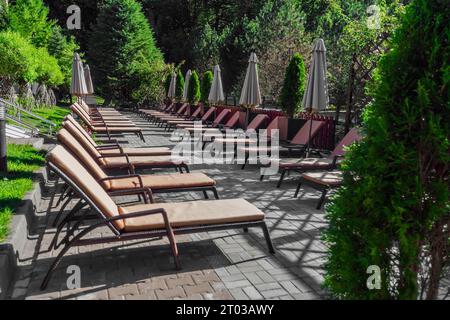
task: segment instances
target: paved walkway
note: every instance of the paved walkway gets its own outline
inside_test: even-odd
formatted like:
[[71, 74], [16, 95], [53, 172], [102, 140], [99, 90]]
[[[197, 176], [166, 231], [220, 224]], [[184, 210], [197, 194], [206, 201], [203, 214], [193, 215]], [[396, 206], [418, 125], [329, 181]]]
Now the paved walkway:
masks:
[[[216, 180], [221, 199], [243, 197], [265, 212], [272, 239], [277, 251], [276, 255], [268, 254], [262, 232], [255, 229], [246, 234], [239, 230], [201, 233], [176, 237], [179, 244], [180, 258], [183, 269], [177, 272], [174, 268], [166, 239], [99, 245], [71, 249], [63, 259], [46, 290], [42, 292], [38, 288], [56, 252], [46, 252], [54, 231], [49, 226], [59, 208], [53, 208], [55, 201], [53, 195], [58, 186], [55, 182], [50, 182], [42, 204], [38, 209], [39, 217], [35, 230], [31, 232], [27, 252], [20, 259], [20, 272], [11, 294], [12, 299], [219, 299], [318, 299], [327, 297], [321, 287], [326, 248], [320, 239], [321, 232], [326, 226], [324, 212], [314, 209], [320, 193], [306, 188], [297, 200], [293, 198], [295, 181], [287, 181], [282, 189], [275, 189], [276, 177], [259, 183], [259, 169], [251, 166], [242, 171], [237, 165], [220, 166], [192, 166], [193, 172], [203, 172]], [[133, 116], [136, 123], [145, 129], [146, 146], [170, 146], [169, 134]], [[202, 198], [202, 193], [193, 193], [157, 195], [157, 202], [188, 201]], [[68, 266], [79, 266], [81, 273], [81, 288], [71, 290], [67, 288]], [[143, 146], [133, 135], [119, 138], [131, 146]], [[102, 229], [96, 235], [108, 235], [108, 229]]]

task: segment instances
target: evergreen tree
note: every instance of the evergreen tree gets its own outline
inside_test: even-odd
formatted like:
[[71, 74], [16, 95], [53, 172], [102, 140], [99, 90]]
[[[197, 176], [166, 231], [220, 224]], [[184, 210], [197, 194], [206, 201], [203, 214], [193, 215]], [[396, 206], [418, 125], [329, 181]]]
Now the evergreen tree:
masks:
[[200, 101], [203, 103], [208, 103], [209, 94], [210, 92], [214, 76], [212, 71], [208, 71], [203, 74], [203, 76], [201, 86], [201, 97]]
[[176, 82], [175, 95], [176, 99], [179, 101], [181, 101], [183, 97], [184, 92], [184, 88], [185, 82], [184, 77], [180, 69], [177, 72]]
[[[106, 99], [111, 99], [124, 105], [143, 101], [135, 95], [136, 89], [143, 95], [146, 89], [141, 87], [142, 81], [154, 83], [161, 81], [161, 74], [157, 72], [153, 75], [155, 79], [150, 79], [147, 73], [155, 66], [162, 65], [163, 59], [162, 54], [156, 46], [154, 40], [153, 33], [142, 11], [140, 4], [133, 0], [106, 0], [101, 7], [97, 22], [90, 40], [89, 56], [93, 73], [99, 93], [104, 95]], [[151, 92], [145, 96], [145, 100], [151, 99], [162, 94], [158, 92]], [[158, 90], [162, 91], [161, 85]], [[153, 85], [151, 90], [155, 90]]]
[[189, 80], [188, 95], [188, 100], [191, 105], [196, 105], [199, 101], [201, 96], [200, 91], [200, 83], [198, 75], [196, 71], [193, 71]]
[[[450, 145], [450, 106], [449, 102], [450, 48], [449, 38], [450, 30], [450, 11], [443, 0], [412, 0], [401, 20], [401, 26], [395, 33], [391, 49], [381, 60], [372, 91], [374, 101], [364, 114], [364, 141], [350, 149], [343, 166], [345, 174], [344, 184], [327, 209], [327, 218], [331, 222], [324, 238], [330, 247], [326, 269], [326, 285], [338, 298], [357, 299], [415, 299], [419, 298], [436, 299], [443, 268], [449, 261], [450, 186], [449, 181]], [[381, 271], [381, 290], [369, 290], [366, 283], [369, 276], [366, 272], [369, 266], [378, 266]]]
[[284, 112], [290, 117], [292, 117], [300, 111], [305, 89], [306, 75], [304, 60], [300, 54], [296, 53], [291, 60], [286, 71], [284, 83], [283, 88], [281, 94], [281, 99], [280, 103]]

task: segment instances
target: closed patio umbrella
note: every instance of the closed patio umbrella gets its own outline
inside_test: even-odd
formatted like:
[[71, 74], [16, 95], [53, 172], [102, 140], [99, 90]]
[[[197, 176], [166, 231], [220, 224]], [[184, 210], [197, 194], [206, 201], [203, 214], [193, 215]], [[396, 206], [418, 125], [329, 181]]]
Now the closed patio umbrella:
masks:
[[[329, 102], [327, 78], [327, 71], [326, 48], [323, 39], [317, 39], [314, 44], [313, 48], [312, 57], [309, 73], [307, 88], [306, 89], [303, 100], [303, 107], [305, 111], [311, 111], [312, 112], [324, 110], [327, 108]], [[311, 138], [312, 122], [311, 121], [310, 134], [308, 141], [308, 155], [309, 157]]]
[[172, 74], [172, 75], [169, 87], [169, 90], [167, 94], [168, 98], [173, 99], [175, 98], [176, 93], [176, 75], [174, 71]]
[[74, 56], [72, 67], [72, 78], [70, 90], [70, 93], [75, 96], [80, 97], [84, 95], [88, 94], [88, 92], [85, 80], [84, 71], [81, 59], [78, 53], [75, 53]]
[[303, 101], [303, 107], [306, 111], [310, 109], [317, 111], [325, 110], [329, 103], [327, 79], [326, 71], [327, 72], [326, 48], [322, 38], [315, 41], [313, 48], [311, 65], [309, 72], [308, 82]]
[[261, 96], [259, 84], [259, 79], [257, 67], [258, 61], [256, 54], [252, 53], [250, 57], [246, 75], [240, 99], [240, 105], [249, 106], [255, 107], [261, 104]]
[[214, 76], [209, 95], [208, 100], [211, 104], [216, 104], [220, 102], [225, 101], [225, 97], [224, 97], [222, 81], [221, 76], [221, 70], [218, 64], [214, 68]]
[[189, 84], [190, 78], [192, 74], [191, 70], [188, 70], [185, 76], [185, 80], [183, 96], [183, 100], [186, 101], [188, 100], [188, 96]]
[[90, 95], [94, 94], [94, 89], [89, 65], [86, 64], [84, 67], [84, 71], [85, 81], [87, 89], [88, 94]]

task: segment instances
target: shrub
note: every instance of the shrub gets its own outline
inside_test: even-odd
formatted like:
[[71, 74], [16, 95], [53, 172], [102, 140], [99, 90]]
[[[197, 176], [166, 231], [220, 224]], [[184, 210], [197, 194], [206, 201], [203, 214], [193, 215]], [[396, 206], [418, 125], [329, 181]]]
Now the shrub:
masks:
[[[151, 76], [151, 83], [162, 82], [161, 74], [157, 73], [146, 74], [146, 72], [158, 68], [163, 62], [162, 54], [156, 46], [153, 33], [139, 3], [134, 0], [105, 0], [100, 8], [97, 23], [90, 38], [89, 53], [93, 76], [96, 82], [96, 88], [100, 94], [124, 105], [134, 105], [141, 100], [142, 95], [137, 95], [136, 91], [143, 92], [142, 83], [149, 83]], [[145, 99], [155, 99], [160, 97], [162, 93], [162, 85], [148, 87]]]
[[200, 83], [198, 75], [196, 71], [193, 71], [190, 78], [189, 82], [188, 93], [188, 100], [190, 104], [194, 105], [198, 103], [200, 99], [201, 96], [200, 91]]
[[300, 54], [296, 53], [291, 60], [287, 68], [285, 76], [284, 84], [282, 90], [280, 99], [281, 99], [280, 103], [283, 110], [288, 116], [292, 117], [300, 111], [305, 89], [306, 75], [304, 60]]
[[45, 48], [41, 48], [37, 49], [30, 43], [20, 35], [14, 32], [7, 31], [0, 33], [0, 76], [8, 80], [10, 83], [17, 82], [21, 83], [38, 81], [47, 85], [60, 85], [63, 81], [63, 76], [56, 59], [50, 56]]
[[169, 92], [171, 80], [172, 78], [172, 73], [170, 73], [166, 76], [164, 84], [165, 95], [163, 96], [167, 97], [168, 92]]
[[10, 30], [18, 33], [37, 47], [47, 47], [48, 42], [51, 37], [55, 23], [56, 22], [48, 20], [48, 16], [49, 10], [42, 0], [16, 0], [14, 4], [10, 5], [8, 9], [8, 17], [9, 23], [8, 25]]
[[[345, 172], [344, 185], [337, 193], [328, 209], [327, 218], [331, 223], [324, 237], [330, 247], [326, 267], [326, 285], [336, 297], [350, 299], [415, 299], [419, 298], [436, 299], [443, 268], [449, 261], [449, 240], [450, 206], [449, 175], [450, 151], [449, 58], [450, 46], [448, 41], [450, 13], [443, 2], [438, 0], [414, 0], [407, 8], [400, 27], [395, 34], [391, 49], [381, 60], [371, 92], [374, 97], [373, 104], [365, 110], [364, 121], [365, 140], [353, 147], [347, 157], [343, 168]], [[366, 283], [369, 276], [366, 271], [371, 264], [381, 268], [381, 290], [368, 290]]]
[[212, 84], [214, 75], [212, 71], [208, 71], [204, 73], [203, 76], [201, 87], [201, 97], [200, 101], [204, 103], [208, 103], [208, 99]]
[[176, 83], [175, 96], [178, 101], [181, 101], [183, 98], [184, 90], [184, 86], [185, 82], [184, 77], [180, 69], [177, 72]]

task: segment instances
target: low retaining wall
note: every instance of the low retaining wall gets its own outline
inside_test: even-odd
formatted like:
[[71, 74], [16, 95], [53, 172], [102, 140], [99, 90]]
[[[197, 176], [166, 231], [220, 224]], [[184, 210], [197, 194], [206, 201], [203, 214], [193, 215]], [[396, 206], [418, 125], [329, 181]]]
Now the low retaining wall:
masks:
[[5, 299], [17, 269], [17, 257], [20, 257], [25, 248], [30, 231], [36, 219], [36, 209], [40, 204], [42, 192], [48, 177], [46, 169], [41, 169], [35, 172], [36, 177], [36, 181], [34, 184], [33, 190], [27, 193], [22, 201], [21, 205], [15, 210], [10, 226], [10, 232], [5, 242], [0, 244], [0, 300]]

